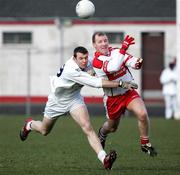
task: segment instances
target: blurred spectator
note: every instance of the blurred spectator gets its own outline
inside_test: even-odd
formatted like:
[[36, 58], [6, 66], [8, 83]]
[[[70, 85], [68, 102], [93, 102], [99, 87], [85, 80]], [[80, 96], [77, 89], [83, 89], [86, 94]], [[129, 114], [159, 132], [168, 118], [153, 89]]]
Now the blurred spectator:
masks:
[[177, 84], [177, 80], [176, 63], [176, 58], [175, 58], [169, 62], [168, 67], [163, 70], [160, 76], [160, 81], [163, 87], [162, 92], [164, 97], [165, 103], [165, 117], [166, 119], [170, 119], [174, 117], [175, 112], [176, 108], [176, 102]]

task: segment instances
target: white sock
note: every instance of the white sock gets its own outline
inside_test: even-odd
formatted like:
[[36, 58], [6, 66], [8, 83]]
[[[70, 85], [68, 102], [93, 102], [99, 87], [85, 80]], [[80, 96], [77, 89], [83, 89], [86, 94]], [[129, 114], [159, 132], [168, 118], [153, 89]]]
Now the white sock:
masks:
[[29, 122], [28, 122], [26, 126], [27, 131], [28, 130], [32, 130], [31, 126], [32, 122], [33, 121]]
[[101, 150], [98, 154], [98, 158], [103, 164], [105, 156], [107, 155], [105, 151], [103, 150]]

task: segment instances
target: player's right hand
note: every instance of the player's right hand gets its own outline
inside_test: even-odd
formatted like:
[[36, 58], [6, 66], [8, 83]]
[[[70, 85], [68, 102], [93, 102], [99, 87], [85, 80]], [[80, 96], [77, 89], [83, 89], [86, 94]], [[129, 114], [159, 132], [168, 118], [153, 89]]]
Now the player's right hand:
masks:
[[134, 39], [134, 38], [128, 35], [127, 35], [122, 43], [122, 47], [120, 49], [120, 53], [124, 55], [125, 55], [126, 51], [129, 47], [131, 45], [135, 44]]

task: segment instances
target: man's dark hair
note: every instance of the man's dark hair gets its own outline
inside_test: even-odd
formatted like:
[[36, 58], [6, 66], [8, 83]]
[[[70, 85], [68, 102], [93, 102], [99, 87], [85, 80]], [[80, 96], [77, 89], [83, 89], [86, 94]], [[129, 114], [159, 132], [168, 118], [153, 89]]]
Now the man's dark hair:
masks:
[[88, 51], [85, 47], [79, 46], [80, 47], [76, 47], [74, 50], [73, 56], [76, 58], [77, 57], [77, 53], [87, 54], [88, 52]]
[[98, 36], [105, 36], [107, 34], [103, 32], [95, 32], [92, 36], [92, 43], [95, 43], [95, 37]]

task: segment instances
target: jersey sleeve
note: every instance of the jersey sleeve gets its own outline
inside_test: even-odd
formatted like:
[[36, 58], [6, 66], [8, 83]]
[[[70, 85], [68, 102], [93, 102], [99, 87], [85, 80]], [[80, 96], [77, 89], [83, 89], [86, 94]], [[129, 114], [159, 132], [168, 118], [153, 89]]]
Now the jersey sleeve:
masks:
[[[102, 56], [104, 55], [99, 56], [99, 59], [102, 60], [107, 60], [103, 62], [103, 70], [106, 72], [112, 73], [118, 71], [120, 68], [122, 64], [124, 59], [124, 55], [119, 52], [119, 49], [117, 49], [113, 51], [110, 56]], [[107, 58], [108, 57], [110, 58]]]
[[70, 71], [66, 74], [66, 78], [79, 84], [84, 85], [90, 86], [93, 87], [101, 88], [102, 86], [102, 79], [100, 78], [98, 78], [94, 76], [89, 75], [88, 73], [80, 70], [73, 70], [75, 71]]
[[127, 67], [132, 67], [130, 68], [136, 69], [136, 64], [139, 58], [136, 57], [126, 53], [124, 58], [124, 62]]

